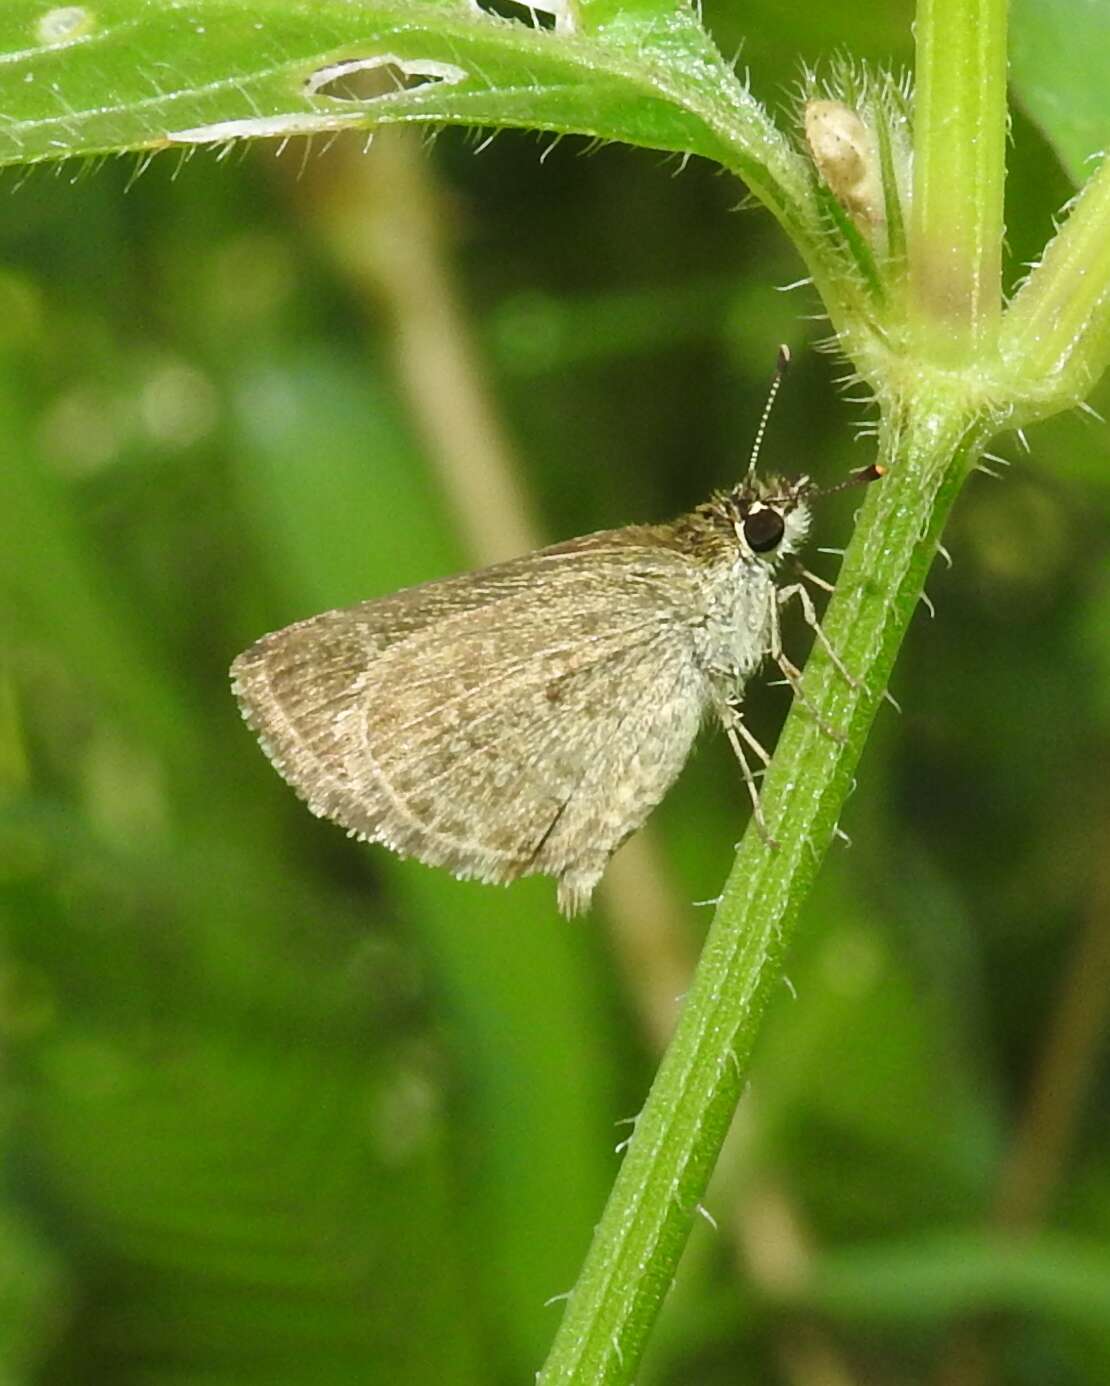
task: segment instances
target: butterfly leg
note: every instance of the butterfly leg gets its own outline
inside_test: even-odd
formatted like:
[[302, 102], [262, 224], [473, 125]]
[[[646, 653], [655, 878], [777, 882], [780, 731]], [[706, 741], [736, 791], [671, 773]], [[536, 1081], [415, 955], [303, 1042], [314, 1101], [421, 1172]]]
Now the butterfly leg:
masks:
[[[814, 636], [822, 646], [836, 669], [853, 690], [860, 687], [860, 681], [846, 667], [822, 629], [812, 598], [802, 583], [796, 583], [778, 590], [777, 601], [779, 607], [796, 597], [802, 609], [804, 619], [814, 632]], [[812, 579], [813, 576], [802, 569], [803, 574]], [[822, 583], [830, 591], [834, 590]]]
[[769, 832], [761, 809], [758, 786], [744, 749], [745, 745], [755, 754], [765, 767], [771, 763], [769, 754], [744, 724], [738, 707], [735, 702], [728, 700], [721, 706], [720, 714], [729, 740], [741, 768], [742, 773], [753, 807], [753, 817], [759, 832], [767, 846], [774, 851], [779, 845]]
[[811, 715], [821, 730], [833, 740], [844, 741], [843, 734], [828, 724], [801, 687], [802, 672], [789, 658], [782, 647], [779, 609], [784, 599], [800, 594], [804, 613], [808, 604], [807, 621], [820, 636], [823, 643], [837, 667], [843, 671], [846, 678], [851, 678], [820, 631], [812, 601], [804, 588], [798, 584], [789, 588], [781, 589], [771, 604], [770, 639], [768, 653], [782, 673], [794, 696]]
[[835, 590], [835, 586], [819, 575], [814, 573], [805, 567], [799, 560], [795, 559], [793, 563], [794, 571], [802, 578], [827, 593], [832, 594]]

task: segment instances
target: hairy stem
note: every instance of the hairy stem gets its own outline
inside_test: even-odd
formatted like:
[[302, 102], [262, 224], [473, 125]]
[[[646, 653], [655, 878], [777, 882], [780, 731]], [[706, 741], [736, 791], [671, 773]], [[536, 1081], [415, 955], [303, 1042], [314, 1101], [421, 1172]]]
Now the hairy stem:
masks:
[[931, 361], [957, 365], [994, 351], [1000, 316], [1006, 121], [1006, 0], [921, 0], [916, 17], [915, 155], [910, 243], [911, 319], [918, 348]]
[[890, 474], [870, 490], [824, 628], [857, 682], [851, 686], [818, 648], [808, 666], [803, 689], [821, 722], [843, 732], [836, 740], [821, 729], [813, 712], [794, 705], [763, 787], [763, 811], [777, 851], [750, 825], [740, 846], [675, 1033], [650, 1093], [540, 1381], [552, 1383], [617, 1383], [631, 1381], [646, 1339], [670, 1283], [744, 1083], [748, 1063], [766, 1004], [781, 982], [784, 955], [800, 909], [831, 838], [871, 723], [883, 697], [890, 670], [913, 613], [947, 512], [987, 432], [987, 424], [933, 398], [909, 401], [885, 422], [881, 443]]
[[1065, 222], [1011, 305], [1003, 321], [1001, 348], [1007, 368], [1018, 382], [1015, 391], [1027, 400], [1023, 417], [1038, 417], [1082, 400], [1110, 362], [1110, 157], [1106, 159], [1076, 199]]

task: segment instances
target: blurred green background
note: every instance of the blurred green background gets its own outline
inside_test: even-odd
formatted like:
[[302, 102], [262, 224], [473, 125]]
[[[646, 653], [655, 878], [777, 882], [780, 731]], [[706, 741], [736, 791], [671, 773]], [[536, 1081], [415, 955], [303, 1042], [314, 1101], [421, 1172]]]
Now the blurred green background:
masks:
[[[780, 340], [797, 360], [765, 446], [765, 466], [834, 481], [870, 457], [853, 433], [866, 414], [837, 393], [812, 290], [779, 291], [803, 271], [767, 215], [735, 211], [743, 190], [707, 166], [612, 147], [585, 159], [580, 143], [506, 133], [490, 144], [455, 130], [430, 146], [384, 138], [192, 159], [9, 176], [0, 212], [0, 854], [3, 1193], [0, 1205], [0, 1383], [508, 1383], [532, 1379], [580, 1263], [695, 951], [748, 807], [725, 741], [711, 735], [585, 920], [560, 920], [546, 880], [495, 890], [396, 860], [312, 818], [265, 762], [228, 694], [226, 665], [259, 634], [299, 618], [561, 536], [678, 513], [739, 474]], [[838, 847], [825, 868], [708, 1204], [719, 1229], [698, 1225], [641, 1380], [653, 1383], [1095, 1383], [1110, 1380], [1110, 1077], [1103, 1040], [1110, 985], [1110, 434], [1077, 414], [1037, 428], [1000, 483], [976, 476], [959, 504], [948, 540], [954, 567], [936, 571], [892, 688], [905, 712], [880, 715]], [[909, 8], [760, 4], [715, 15], [722, 48], [744, 47], [757, 93], [781, 108], [800, 68], [843, 42], [863, 58], [908, 63]], [[1073, 187], [1043, 135], [1018, 111], [1010, 160], [1009, 282], [1037, 252]], [[771, 742], [786, 708], [781, 688], [751, 691], [752, 727]], [[855, 503], [849, 494], [821, 508], [816, 545], [843, 545]]]

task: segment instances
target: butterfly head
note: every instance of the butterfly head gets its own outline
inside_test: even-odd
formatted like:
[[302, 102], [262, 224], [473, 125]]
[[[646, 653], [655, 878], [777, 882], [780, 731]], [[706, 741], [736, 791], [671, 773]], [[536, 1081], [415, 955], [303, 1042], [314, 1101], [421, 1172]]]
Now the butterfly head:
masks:
[[886, 473], [885, 465], [874, 463], [852, 473], [845, 481], [820, 489], [807, 475], [791, 480], [774, 477], [759, 478], [750, 474], [725, 497], [725, 511], [743, 555], [774, 566], [782, 559], [797, 552], [805, 541], [810, 521], [810, 501], [841, 490], [878, 480]]
[[744, 556], [773, 567], [783, 558], [796, 552], [804, 542], [808, 530], [810, 515], [808, 500], [814, 489], [808, 476], [790, 480], [773, 477], [747, 479], [727, 495], [727, 507], [732, 528], [741, 551]]

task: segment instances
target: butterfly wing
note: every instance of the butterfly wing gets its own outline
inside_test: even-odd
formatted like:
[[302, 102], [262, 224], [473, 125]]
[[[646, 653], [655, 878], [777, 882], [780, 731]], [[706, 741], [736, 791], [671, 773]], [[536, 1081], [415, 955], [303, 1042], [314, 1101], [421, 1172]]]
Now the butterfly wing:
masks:
[[318, 814], [332, 818], [357, 835], [464, 876], [503, 883], [538, 871], [558, 878], [560, 904], [569, 914], [585, 906], [612, 853], [658, 803], [685, 763], [709, 695], [695, 652], [699, 572], [685, 553], [647, 540], [652, 531], [631, 529], [594, 535], [471, 575], [433, 583], [302, 622], [264, 638], [236, 660], [231, 673], [243, 712], [278, 770]]

